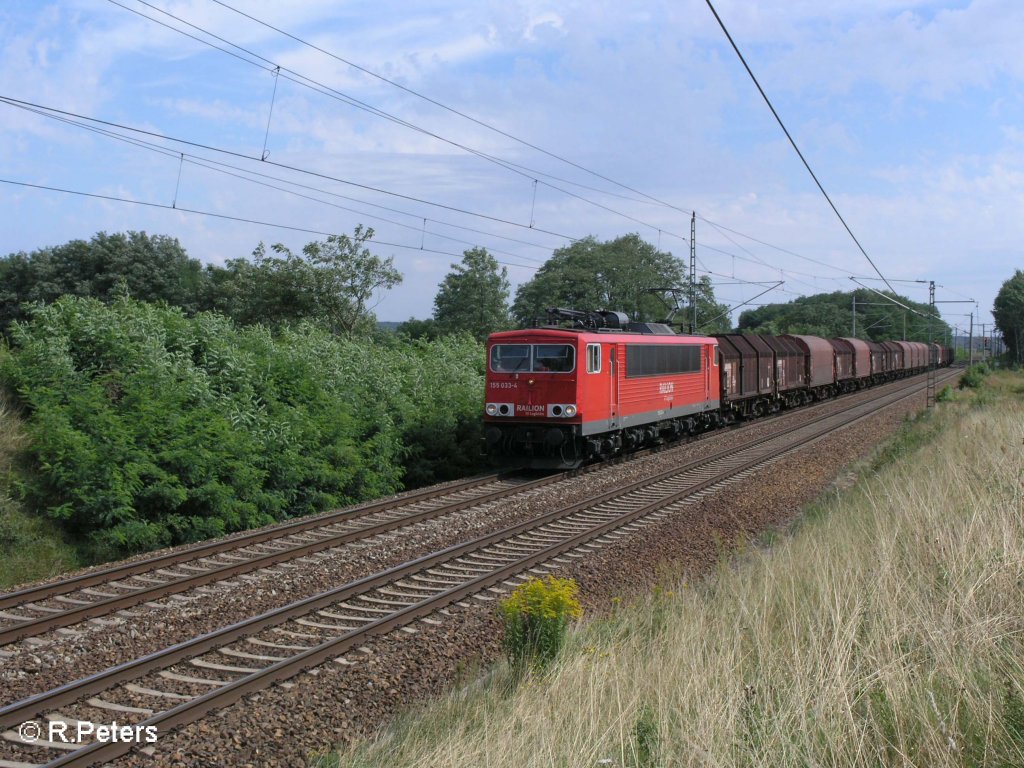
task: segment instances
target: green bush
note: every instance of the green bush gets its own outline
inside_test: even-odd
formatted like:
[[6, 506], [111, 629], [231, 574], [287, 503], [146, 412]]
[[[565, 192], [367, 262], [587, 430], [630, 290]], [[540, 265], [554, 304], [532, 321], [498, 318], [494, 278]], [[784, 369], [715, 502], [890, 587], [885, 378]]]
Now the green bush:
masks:
[[641, 707], [633, 728], [635, 764], [639, 768], [648, 768], [658, 764], [659, 741], [658, 721], [654, 710], [646, 704]]
[[975, 389], [980, 388], [984, 383], [986, 377], [991, 373], [991, 369], [984, 363], [977, 363], [967, 368], [959, 380], [958, 387], [960, 389], [970, 388]]
[[483, 390], [483, 354], [476, 342], [457, 338], [412, 343], [394, 339], [346, 339], [309, 324], [284, 329], [275, 334], [260, 325], [238, 328], [229, 318], [208, 312], [186, 317], [182, 310], [122, 298], [107, 306], [93, 299], [65, 297], [51, 305], [32, 307], [29, 319], [10, 328], [10, 354], [0, 359], [0, 380], [15, 396], [28, 416], [27, 429], [35, 471], [22, 479], [22, 495], [80, 539], [89, 540], [97, 558], [201, 539], [394, 492], [402, 488], [406, 459], [414, 460], [415, 478], [428, 483], [445, 466], [469, 466], [464, 447], [451, 441], [422, 448], [405, 442], [411, 436], [443, 432], [478, 414]]
[[578, 586], [573, 579], [560, 579], [549, 575], [546, 579], [532, 578], [515, 589], [511, 596], [500, 603], [500, 610], [505, 629], [504, 644], [510, 663], [514, 670], [521, 672], [531, 663], [543, 668], [554, 659], [564, 642], [569, 621], [577, 618], [583, 613], [578, 600]]

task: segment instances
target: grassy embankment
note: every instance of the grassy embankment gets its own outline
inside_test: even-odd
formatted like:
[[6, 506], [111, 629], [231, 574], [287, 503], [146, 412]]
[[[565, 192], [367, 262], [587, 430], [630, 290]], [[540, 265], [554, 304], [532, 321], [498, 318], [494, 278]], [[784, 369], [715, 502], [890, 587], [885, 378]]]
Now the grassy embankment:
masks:
[[21, 421], [0, 395], [0, 592], [19, 583], [50, 577], [78, 566], [78, 558], [73, 548], [66, 543], [56, 525], [43, 517], [26, 513], [13, 497], [14, 466], [25, 446], [26, 439]]
[[704, 581], [667, 587], [643, 605], [626, 607], [576, 630], [556, 667], [545, 677], [530, 679], [509, 695], [502, 669], [427, 710], [410, 714], [376, 741], [321, 761], [321, 765], [372, 766], [875, 766], [1022, 766], [1024, 757], [1024, 377], [1007, 373], [990, 377], [981, 390], [961, 392], [931, 415], [916, 420], [864, 467], [857, 485], [820, 501], [769, 548], [753, 546]]

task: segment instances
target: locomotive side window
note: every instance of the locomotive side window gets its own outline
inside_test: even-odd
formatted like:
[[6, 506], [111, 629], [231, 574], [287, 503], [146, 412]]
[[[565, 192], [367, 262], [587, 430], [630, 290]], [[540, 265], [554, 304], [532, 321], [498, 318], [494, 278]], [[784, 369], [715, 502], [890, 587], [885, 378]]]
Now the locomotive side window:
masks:
[[553, 344], [549, 345], [535, 345], [533, 371], [571, 372], [575, 365], [575, 350], [572, 345], [564, 344]]
[[587, 373], [600, 373], [601, 369], [601, 345], [596, 343], [587, 344]]
[[505, 373], [516, 372], [529, 372], [531, 368], [531, 346], [526, 344], [498, 344], [491, 347], [490, 366], [492, 371]]
[[701, 345], [661, 344], [626, 344], [626, 377], [631, 378], [647, 376], [697, 373], [701, 371]]

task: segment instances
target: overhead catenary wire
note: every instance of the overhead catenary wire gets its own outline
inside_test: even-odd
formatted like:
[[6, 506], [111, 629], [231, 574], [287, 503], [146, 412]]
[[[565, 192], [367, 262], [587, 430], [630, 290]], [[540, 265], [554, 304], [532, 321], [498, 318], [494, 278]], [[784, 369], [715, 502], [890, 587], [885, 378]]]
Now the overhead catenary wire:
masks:
[[[836, 269], [837, 271], [841, 271], [840, 268], [827, 264], [824, 262], [817, 261], [809, 258], [800, 256], [800, 254], [797, 254], [790, 251], [793, 255], [799, 258], [807, 258], [808, 261], [813, 261], [828, 267], [831, 269]], [[739, 232], [736, 230], [729, 230], [735, 232], [736, 232], [742, 236], [747, 237], [758, 242], [760, 242], [770, 247], [777, 248], [782, 251], [785, 251], [785, 249], [778, 248], [778, 246], [773, 246], [769, 243], [764, 243], [764, 241], [757, 240], [757, 239]], [[762, 260], [754, 256], [752, 260], [748, 259], [746, 261], [752, 261], [752, 263], [759, 263], [767, 267], [771, 268], [772, 267]], [[571, 241], [575, 239], [566, 235], [550, 232], [546, 232], [544, 233], [551, 234], [554, 236], [564, 238]], [[806, 274], [808, 273], [803, 273], [792, 270], [780, 270], [780, 272], [787, 275], [800, 274]], [[505, 224], [510, 224], [514, 226], [524, 226], [513, 222], [507, 222], [500, 219], [494, 219], [494, 217], [487, 217], [501, 222]], [[477, 215], [470, 211], [465, 211], [461, 209], [455, 208], [448, 208], [451, 210], [453, 210], [470, 215]], [[734, 254], [730, 254], [726, 251], [721, 249], [712, 249], [718, 251], [718, 252], [738, 258], [743, 259], [743, 257], [739, 257]], [[432, 201], [427, 201], [419, 200], [415, 198], [409, 198], [428, 205], [433, 205]], [[448, 226], [459, 227], [459, 225], [451, 224], [447, 222], [437, 222], [444, 226]], [[313, 199], [317, 202], [324, 203], [322, 204], [333, 205], [330, 203], [325, 201], [317, 200], [313, 198], [307, 198], [309, 199]], [[381, 192], [385, 194], [391, 194], [386, 190], [380, 190], [374, 189], [374, 191]], [[602, 177], [611, 183], [619, 184], [613, 180], [606, 177]], [[410, 216], [415, 215], [404, 211], [399, 211], [403, 215], [408, 215]], [[485, 233], [491, 236], [499, 237], [503, 237], [499, 235], [495, 235], [492, 233]], [[466, 241], [461, 241], [454, 238], [449, 238], [456, 242], [468, 242]], [[684, 241], [688, 241], [685, 237], [675, 235]], [[396, 224], [399, 226], [410, 226], [408, 225], [403, 225], [397, 222], [390, 222]], [[207, 162], [216, 164], [217, 161], [209, 160], [204, 161]], [[365, 205], [375, 205], [375, 204], [362, 201]], [[591, 172], [587, 169], [583, 168], [583, 166], [576, 166], [588, 172]], [[239, 155], [247, 158], [245, 159], [255, 159], [245, 155]], [[211, 151], [223, 151], [214, 147]], [[604, 190], [597, 190], [607, 194], [612, 194]], [[837, 279], [835, 278], [827, 278], [822, 275], [822, 279]], [[174, 141], [179, 141], [176, 139], [170, 138], [167, 140]], [[290, 193], [288, 194], [293, 194], [293, 192], [286, 190], [281, 190]], [[209, 167], [200, 163], [196, 163], [204, 167]], [[289, 181], [284, 183], [291, 184], [296, 183]], [[635, 194], [644, 194], [637, 190]], [[226, 7], [230, 7], [223, 3], [219, 3]], [[341, 180], [341, 183], [348, 183], [347, 181]], [[346, 209], [342, 206], [338, 206], [345, 210], [349, 210], [351, 209]], [[256, 172], [245, 171], [245, 173], [254, 173]], [[536, 148], [540, 151], [545, 151], [538, 147]], [[304, 172], [300, 169], [294, 169], [300, 172]], [[706, 217], [701, 217], [702, 219], [707, 221]], [[523, 256], [519, 258], [528, 258], [530, 257]], [[810, 275], [813, 277], [817, 278], [817, 275]], [[559, 157], [559, 156], [551, 154], [554, 157]], [[640, 223], [644, 223], [638, 220], [634, 219]], [[662, 228], [658, 227], [660, 233]], [[361, 215], [371, 215], [365, 213]], [[381, 220], [391, 221], [387, 219], [383, 219]], [[747, 253], [751, 253], [745, 249], [744, 249]], [[175, 158], [179, 155], [175, 154]], [[808, 283], [804, 283], [805, 285], [809, 285]], [[566, 193], [571, 195], [573, 193]], [[703, 245], [702, 245], [702, 247], [708, 247]], [[274, 188], [271, 184], [270, 187]], [[327, 193], [330, 194], [336, 194], [334, 193]], [[802, 281], [795, 281], [798, 282], [804, 282]], [[150, 5], [148, 2], [146, 5]], [[610, 208], [605, 210], [611, 210]], [[437, 236], [443, 236], [442, 234]], [[539, 247], [544, 247], [542, 246], [536, 246]], [[119, 5], [121, 3], [116, 3]], [[447, 207], [446, 205], [442, 207]], [[541, 231], [540, 229], [536, 231]], [[672, 234], [671, 232], [667, 234]], [[790, 291], [785, 291], [788, 293]], [[572, 161], [566, 161], [571, 162]], [[753, 256], [753, 254], [750, 255]]]
[[[889, 302], [915, 314], [921, 317], [934, 317], [939, 316], [938, 311], [934, 316], [920, 311], [901, 302], [896, 299], [873, 288], [862, 284], [855, 278], [851, 277], [850, 279], [865, 289], [870, 291], [884, 298]], [[894, 294], [898, 295], [894, 289], [890, 288]]]
[[[450, 144], [513, 171], [517, 169], [520, 174], [568, 196], [623, 217], [643, 226], [657, 229], [660, 237], [662, 228], [546, 182], [540, 182], [536, 177], [541, 176], [588, 190], [639, 203], [651, 203], [684, 213], [689, 210], [658, 198], [533, 143], [395, 81], [220, 0], [213, 0], [220, 6], [282, 36], [331, 58], [369, 76], [421, 99], [428, 103], [522, 145], [643, 198], [630, 197], [546, 173], [537, 169], [486, 153], [448, 139], [388, 113], [289, 69], [305, 82], [301, 85], [313, 84], [315, 90], [330, 96], [336, 95], [348, 104]], [[264, 62], [268, 71], [276, 65], [271, 60], [157, 6], [145, 0], [134, 0], [139, 3]], [[706, 222], [787, 254], [848, 274], [846, 270], [769, 243], [736, 230], [719, 225], [702, 216]], [[113, 4], [202, 43], [246, 61], [244, 57], [126, 6], [116, 0], [108, 0]], [[686, 236], [667, 233], [688, 243]], [[803, 273], [788, 270], [790, 275]]]
[[[239, 50], [260, 61], [252, 61], [200, 38], [126, 6], [117, 0], [108, 0], [110, 3], [222, 52], [228, 53], [238, 59], [272, 73], [277, 77], [286, 79], [379, 117], [440, 141], [485, 160], [496, 164], [531, 181], [538, 181], [537, 176], [556, 178], [540, 171], [516, 164], [448, 138], [391, 114], [295, 71], [284, 67], [250, 50], [156, 6], [144, 0], [135, 1]], [[545, 181], [540, 183], [560, 193], [653, 230], [657, 230], [658, 226], [604, 204]], [[561, 183], [576, 184], [568, 180], [559, 179]], [[604, 194], [605, 190], [594, 190]]]
[[853, 241], [878, 275], [895, 294], [895, 291], [853, 232], [826, 191], [801, 151], [738, 47], [715, 8], [711, 0], [705, 1], [748, 74], [806, 169]]
[[[690, 211], [655, 197], [586, 167], [560, 155], [552, 152], [436, 100], [336, 54], [238, 9], [221, 0], [212, 0], [217, 4], [263, 26], [379, 80], [409, 93], [451, 113], [468, 120], [523, 145], [603, 180], [641, 196], [647, 201], [685, 213]], [[729, 230], [751, 240], [800, 258], [803, 258], [839, 271], [845, 275], [846, 271], [827, 263], [812, 259], [763, 241], [735, 230]], [[668, 233], [684, 241], [689, 242], [685, 236]], [[717, 227], [714, 223], [700, 215], [702, 220]], [[604, 190], [595, 190], [610, 194]], [[638, 202], [632, 198], [626, 198]]]
[[[353, 106], [409, 128], [437, 138], [470, 153], [505, 166], [510, 170], [517, 169], [524, 175], [538, 175], [585, 189], [632, 202], [643, 203], [650, 201], [629, 196], [617, 194], [609, 190], [591, 186], [540, 171], [504, 158], [499, 158], [489, 154], [434, 135], [421, 127], [390, 114], [348, 95], [344, 94], [299, 73], [292, 73], [302, 80], [295, 80], [289, 77], [284, 78], [291, 80], [297, 84], [309, 87], [322, 93], [339, 99]], [[250, 50], [229, 41], [208, 30], [144, 0], [135, 1], [177, 21], [205, 34], [227, 45], [238, 49], [270, 66], [263, 68], [270, 73], [276, 66], [270, 60]], [[117, 0], [107, 0], [112, 4], [173, 31], [216, 49], [247, 63], [256, 64], [231, 50], [219, 46], [138, 11], [123, 4]], [[516, 141], [539, 151], [557, 158], [558, 156], [522, 141], [509, 134], [503, 134]], [[467, 118], [501, 133], [500, 129], [493, 128], [483, 122], [467, 116]], [[319, 51], [318, 47], [295, 38], [292, 38]], [[599, 175], [580, 166], [575, 166], [594, 175]], [[463, 115], [457, 110], [445, 107], [456, 114]], [[235, 11], [256, 21], [258, 20], [239, 11]], [[623, 188], [627, 188], [609, 179], [607, 180]], [[658, 201], [654, 201], [661, 205], [669, 205]], [[349, 64], [358, 69], [358, 65]], [[266, 25], [271, 29], [277, 30], [273, 27]], [[287, 33], [281, 33], [291, 37]], [[386, 78], [381, 78], [388, 82]]]
[[[773, 244], [711, 220], [697, 212], [697, 218], [712, 226], [712, 227], [721, 232], [723, 230], [744, 238], [787, 255], [840, 272], [844, 278], [850, 275], [848, 270], [814, 258], [806, 256], [791, 250]], [[830, 279], [841, 279], [839, 278], [827, 278]]]
[[[309, 200], [391, 223], [401, 227], [420, 231], [421, 227], [406, 224], [342, 206], [270, 184], [251, 179], [247, 179], [239, 174], [249, 174], [271, 179], [287, 184], [313, 190], [323, 194], [340, 197], [344, 199], [355, 200], [361, 204], [382, 208], [405, 215], [414, 216], [418, 219], [422, 218], [414, 214], [342, 195], [266, 174], [194, 155], [176, 152], [159, 145], [86, 123], [95, 122], [133, 132], [139, 132], [139, 129], [99, 120], [91, 117], [69, 113], [49, 107], [0, 96], [0, 102], [5, 102], [12, 106], [24, 109], [28, 111], [106, 136], [124, 141], [135, 146], [152, 150], [177, 159], [182, 155], [192, 164], [239, 178]], [[701, 244], [702, 248], [738, 258], [745, 261], [764, 265], [764, 262], [742, 257], [712, 246]], [[184, 140], [150, 132], [142, 131], [142, 133], [158, 137], [168, 141], [190, 143]], [[473, 245], [478, 244], [434, 232], [430, 234], [464, 244]], [[522, 259], [534, 260], [527, 256], [515, 255], [491, 247], [492, 252]], [[203, 148], [216, 152], [224, 152], [238, 156], [239, 153], [205, 145], [197, 145]], [[525, 243], [523, 241], [479, 230], [470, 230], [478, 233]], [[443, 226], [463, 227], [443, 221], [439, 223]], [[239, 173], [233, 173], [222, 168], [231, 168]], [[779, 289], [785, 293], [796, 293], [783, 289]], [[214, 169], [210, 164], [223, 167]], [[247, 159], [255, 159], [244, 155], [239, 155]], [[536, 247], [545, 247], [538, 244], [530, 244]], [[292, 169], [291, 165], [282, 167]], [[567, 239], [572, 239], [567, 236], [561, 236]], [[304, 172], [301, 168], [298, 172]], [[265, 164], [265, 160], [260, 161]]]
[[[0, 183], [27, 188], [60, 193], [106, 201], [203, 216], [241, 223], [263, 226], [321, 236], [332, 236], [340, 233], [306, 227], [260, 220], [179, 206], [175, 207], [169, 204], [135, 200], [105, 194], [74, 190], [4, 178], [0, 178]], [[376, 245], [432, 253], [460, 259], [460, 254], [412, 245], [376, 240], [371, 240]], [[501, 265], [537, 270], [539, 267], [533, 265], [519, 264], [496, 260]]]
[[367, 75], [425, 101], [439, 108], [558, 161], [661, 205], [686, 213], [683, 209], [648, 194], [584, 166], [559, 154], [553, 152], [437, 100], [364, 67], [243, 11], [221, 0], [212, 0], [218, 5], [311, 49], [319, 52]]
[[[301, 183], [184, 152], [176, 152], [158, 144], [124, 135], [107, 129], [87, 124], [76, 119], [50, 113], [43, 109], [19, 107], [35, 114], [175, 159], [180, 161], [175, 193], [175, 203], [181, 176], [181, 166], [185, 163], [288, 194], [404, 228], [420, 230], [420, 226], [414, 226], [379, 215], [355, 209], [278, 186], [262, 179], [267, 179], [325, 195], [355, 202], [366, 206], [420, 219], [418, 215]], [[548, 246], [435, 219], [426, 219], [432, 223], [463, 230], [536, 248], [549, 249]], [[432, 235], [457, 243], [484, 248], [481, 243], [453, 237], [431, 230]], [[539, 259], [486, 246], [489, 252], [540, 263]]]
[[[769, 263], [758, 257], [747, 249], [737, 243], [720, 230], [720, 234], [750, 256], [748, 258], [703, 242], [697, 244], [698, 248], [721, 254], [750, 263], [759, 265], [780, 273], [784, 278], [788, 276], [792, 281], [800, 283], [817, 291], [819, 287], [793, 276], [798, 275], [824, 280], [837, 281], [850, 276], [848, 271], [833, 267], [843, 273], [843, 278], [810, 273], [789, 269], [785, 269]], [[697, 215], [699, 219], [703, 220], [717, 230], [724, 229], [704, 217]]]
[[730, 242], [759, 262], [770, 268], [777, 269], [779, 268], [765, 261], [737, 242], [727, 233], [732, 233], [745, 237], [768, 247], [772, 247], [800, 259], [841, 272], [842, 277], [828, 276], [788, 269], [785, 271], [791, 275], [800, 275], [817, 279], [838, 280], [850, 276], [849, 270], [829, 264], [820, 260], [798, 254], [772, 245], [743, 234], [724, 226], [718, 224], [698, 214], [698, 218], [707, 223]]
[[[318, 52], [368, 76], [420, 99], [449, 113], [457, 116], [526, 147], [608, 183], [637, 195], [645, 199], [624, 198], [636, 202], [650, 202], [688, 215], [692, 209], [679, 206], [642, 191], [574, 161], [560, 154], [551, 151], [502, 129], [488, 122], [472, 116], [437, 99], [431, 97], [413, 88], [406, 86], [323, 47], [304, 39], [293, 33], [283, 29], [238, 8], [223, 0], [211, 0], [216, 4], [238, 15], [310, 49]], [[791, 250], [770, 243], [737, 230], [717, 224], [698, 214], [698, 217], [717, 228], [721, 228], [775, 250], [840, 272], [844, 277], [849, 274], [848, 270], [813, 258], [804, 256]], [[559, 178], [561, 182], [575, 185], [605, 194], [614, 195], [613, 193]], [[535, 170], [516, 165], [531, 174], [541, 173]], [[686, 242], [686, 237], [674, 235]], [[791, 271], [790, 274], [800, 274]], [[870, 256], [867, 261], [871, 262]]]
[[[817, 287], [792, 275], [807, 274], [777, 267], [757, 258], [747, 258], [703, 243], [699, 243], [698, 248], [711, 251], [730, 256], [735, 259], [754, 264], [779, 272], [788, 277], [792, 280], [817, 290]], [[836, 280], [841, 279], [833, 277], [814, 275], [807, 275], [818, 279], [831, 280]]]
[[721, 318], [731, 315], [735, 310], [747, 305], [754, 300], [774, 290], [779, 288], [783, 285], [783, 281], [779, 281], [754, 296], [749, 300], [734, 306], [729, 307], [726, 311], [701, 324], [700, 328], [706, 328]]
[[[323, 200], [256, 179], [251, 179], [246, 176], [256, 176], [354, 202], [423, 220], [419, 215], [326, 190], [235, 165], [188, 153], [181, 153], [158, 144], [122, 134], [104, 127], [89, 124], [95, 122], [131, 132], [140, 132], [132, 127], [98, 120], [88, 116], [69, 113], [49, 107], [0, 96], [0, 101], [21, 109], [142, 148], [161, 153], [168, 157], [179, 159], [183, 156], [185, 162], [305, 199], [390, 223], [403, 228], [421, 230], [421, 224], [414, 226]], [[498, 234], [430, 218], [430, 222], [540, 248], [547, 248], [542, 245]], [[702, 243], [701, 248], [774, 269], [761, 260], [748, 258]], [[459, 243], [476, 246], [480, 244], [431, 231], [433, 235]], [[205, 145], [197, 145], [212, 152], [224, 152], [252, 160], [256, 158]], [[494, 253], [527, 260], [540, 261], [527, 256], [489, 248]], [[142, 133], [155, 136], [166, 141], [192, 143], [178, 138], [142, 131]], [[798, 295], [794, 292], [781, 288], [780, 292]], [[708, 274], [715, 274], [702, 265]], [[572, 239], [567, 236], [560, 236], [564, 239]], [[778, 270], [788, 274], [788, 270]], [[292, 169], [291, 165], [282, 167]], [[297, 171], [305, 172], [302, 168]], [[802, 282], [796, 278], [791, 279]]]
[[574, 242], [578, 239], [560, 232], [534, 227], [507, 219], [446, 204], [436, 202], [311, 170], [249, 155], [245, 153], [172, 136], [148, 130], [17, 99], [4, 95], [0, 95], [0, 102], [15, 106], [27, 105], [65, 116], [74, 117], [94, 123], [208, 151], [255, 162], [389, 196], [514, 227], [538, 232]]

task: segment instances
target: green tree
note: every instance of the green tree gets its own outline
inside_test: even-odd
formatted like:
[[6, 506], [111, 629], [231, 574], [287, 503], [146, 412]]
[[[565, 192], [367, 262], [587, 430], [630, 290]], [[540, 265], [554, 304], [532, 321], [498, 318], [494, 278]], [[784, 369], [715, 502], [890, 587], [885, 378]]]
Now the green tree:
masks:
[[396, 332], [404, 335], [411, 339], [422, 339], [430, 341], [439, 337], [438, 326], [433, 318], [421, 319], [410, 317], [408, 320], [401, 323], [397, 327]]
[[510, 286], [506, 271], [485, 249], [477, 247], [464, 251], [462, 264], [452, 264], [452, 270], [444, 279], [435, 298], [433, 318], [440, 333], [467, 332], [479, 341], [485, 340], [490, 333], [507, 328], [509, 323], [508, 301]]
[[1011, 358], [1019, 364], [1024, 358], [1024, 271], [1016, 270], [1014, 276], [1006, 280], [1002, 285], [994, 303], [993, 314], [997, 327], [1003, 336]]
[[309, 242], [298, 255], [282, 244], [272, 245], [270, 254], [261, 242], [252, 254], [252, 260], [236, 259], [228, 261], [225, 267], [209, 267], [209, 291], [205, 307], [223, 312], [242, 324], [264, 323], [272, 325], [303, 320], [317, 322], [335, 333], [348, 334], [369, 332], [376, 325], [371, 303], [375, 295], [400, 283], [403, 275], [394, 268], [393, 258], [382, 259], [372, 254], [365, 244], [373, 237], [373, 229], [356, 226], [353, 236], [332, 235], [321, 241]]
[[[670, 253], [658, 250], [635, 234], [629, 234], [607, 242], [588, 237], [556, 251], [531, 280], [518, 288], [512, 310], [516, 321], [524, 325], [544, 316], [546, 308], [557, 306], [583, 310], [606, 309], [626, 312], [632, 318], [645, 321], [663, 319], [668, 311], [666, 301], [651, 289], [675, 288], [687, 292], [688, 282], [685, 265]], [[723, 313], [727, 308], [716, 302], [710, 280], [705, 277], [698, 282], [698, 323], [704, 323]], [[729, 326], [726, 318], [719, 318], [709, 330]], [[675, 319], [686, 326], [687, 321], [680, 316]]]
[[903, 339], [926, 342], [930, 341], [945, 342], [950, 327], [935, 314], [929, 322], [930, 307], [901, 295], [884, 293], [910, 309], [905, 309], [867, 290], [858, 290], [854, 292], [837, 292], [800, 297], [788, 303], [767, 305], [741, 313], [738, 327], [741, 332], [776, 334], [788, 333], [813, 335], [825, 338], [848, 337], [853, 333], [853, 300], [856, 295], [856, 337], [876, 341]]
[[189, 257], [177, 239], [162, 235], [148, 235], [144, 232], [111, 233], [99, 232], [88, 241], [74, 240], [60, 246], [45, 248], [28, 253], [18, 252], [0, 259], [0, 328], [6, 329], [12, 321], [26, 317], [21, 304], [28, 302], [52, 302], [64, 295], [96, 298], [109, 304], [124, 290], [134, 298], [147, 301], [163, 301], [192, 313], [200, 309], [206, 289], [207, 274], [198, 260]]
[[306, 260], [279, 245], [271, 246], [275, 252], [283, 255], [268, 254], [265, 245], [261, 242], [253, 251], [251, 261], [241, 258], [228, 260], [224, 267], [209, 266], [210, 295], [206, 308], [223, 312], [242, 325], [261, 323], [272, 325], [284, 322], [315, 318], [317, 314], [313, 268]]
[[374, 235], [374, 230], [357, 225], [352, 237], [345, 235], [331, 235], [324, 241], [314, 241], [304, 246], [303, 253], [314, 269], [315, 299], [319, 315], [332, 331], [350, 334], [358, 330], [374, 329], [376, 321], [371, 303], [376, 295], [401, 283], [403, 276], [394, 266], [392, 257], [382, 259], [374, 255], [365, 245]]
[[[698, 278], [696, 284], [695, 301], [697, 309], [695, 332], [701, 334], [726, 333], [731, 329], [731, 324], [728, 306], [717, 302], [710, 277], [705, 275]], [[666, 292], [662, 292], [663, 300], [667, 309], [671, 307], [671, 324], [679, 327], [681, 332], [688, 332], [693, 324], [693, 312], [690, 303], [689, 277], [671, 296]]]
[[652, 288], [683, 285], [685, 271], [683, 264], [668, 253], [659, 251], [634, 233], [606, 242], [601, 242], [591, 236], [555, 251], [532, 279], [518, 288], [511, 312], [520, 325], [528, 325], [533, 319], [544, 317], [547, 308], [557, 306], [582, 310], [605, 309], [623, 311], [635, 319], [652, 320], [664, 315], [665, 309], [660, 299], [648, 292]]

